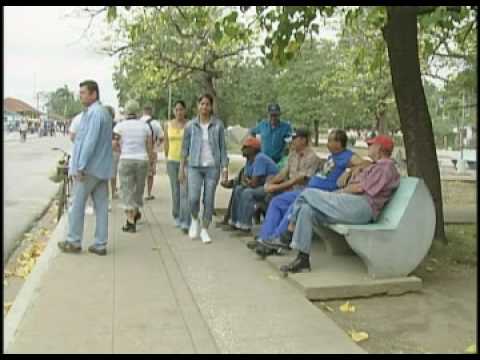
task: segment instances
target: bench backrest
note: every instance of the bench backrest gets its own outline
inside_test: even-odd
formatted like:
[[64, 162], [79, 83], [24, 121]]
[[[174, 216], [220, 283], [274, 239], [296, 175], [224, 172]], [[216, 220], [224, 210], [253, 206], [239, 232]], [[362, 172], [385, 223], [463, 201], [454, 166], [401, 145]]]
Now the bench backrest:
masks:
[[396, 228], [398, 225], [412, 197], [419, 182], [419, 179], [415, 177], [402, 177], [399, 185], [390, 201], [386, 204], [379, 217], [375, 223], [380, 225], [387, 226], [390, 228]]

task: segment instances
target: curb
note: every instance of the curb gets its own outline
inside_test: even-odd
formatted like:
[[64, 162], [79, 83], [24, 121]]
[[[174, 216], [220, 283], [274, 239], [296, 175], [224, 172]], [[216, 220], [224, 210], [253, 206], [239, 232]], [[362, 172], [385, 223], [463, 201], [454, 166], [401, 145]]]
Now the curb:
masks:
[[62, 216], [53, 233], [44, 252], [40, 257], [35, 266], [17, 295], [11, 308], [4, 320], [4, 350], [6, 354], [10, 345], [12, 344], [19, 326], [27, 310], [34, 302], [38, 294], [41, 287], [41, 281], [43, 276], [46, 272], [52, 260], [58, 255], [59, 251], [57, 245], [58, 241], [62, 238], [66, 224], [67, 216]]

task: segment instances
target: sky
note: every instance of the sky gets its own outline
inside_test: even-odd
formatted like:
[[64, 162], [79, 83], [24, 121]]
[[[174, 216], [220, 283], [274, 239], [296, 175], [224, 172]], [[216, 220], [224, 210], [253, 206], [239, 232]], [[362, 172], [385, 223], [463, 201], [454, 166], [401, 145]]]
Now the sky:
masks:
[[[72, 15], [78, 7], [58, 6], [5, 6], [4, 14], [4, 96], [18, 98], [36, 107], [36, 99], [34, 93], [42, 91], [50, 92], [66, 85], [78, 95], [79, 83], [84, 80], [91, 79], [96, 80], [99, 85], [102, 103], [118, 107], [117, 101], [112, 79], [115, 60], [106, 55], [97, 53], [92, 46], [92, 41], [81, 37], [89, 22], [89, 18]], [[93, 26], [100, 26], [97, 22]]]
[[[92, 27], [94, 31], [89, 32], [87, 36], [82, 36], [89, 23], [89, 17], [78, 15], [79, 6], [5, 6], [4, 12], [4, 97], [15, 97], [37, 107], [36, 92], [51, 92], [66, 85], [78, 95], [79, 83], [84, 80], [89, 79], [96, 80], [99, 85], [102, 104], [114, 106], [118, 110], [118, 103], [113, 85], [112, 76], [116, 60], [95, 50], [105, 26], [100, 19], [94, 21]], [[335, 37], [332, 31], [326, 31], [325, 37], [330, 38]], [[40, 111], [43, 103], [40, 99]]]

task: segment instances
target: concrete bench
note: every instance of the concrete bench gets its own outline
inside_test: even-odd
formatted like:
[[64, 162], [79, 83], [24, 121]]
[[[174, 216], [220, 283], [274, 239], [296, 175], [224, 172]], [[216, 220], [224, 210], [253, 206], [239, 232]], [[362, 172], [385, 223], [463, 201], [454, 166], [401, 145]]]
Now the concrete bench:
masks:
[[333, 255], [357, 254], [367, 267], [368, 273], [372, 278], [386, 278], [407, 276], [417, 267], [427, 254], [430, 248], [434, 233], [436, 221], [434, 204], [430, 192], [422, 179], [411, 177], [403, 177], [395, 194], [385, 207], [376, 222], [364, 225], [355, 225], [337, 224], [318, 227], [314, 230], [324, 242], [327, 252]]

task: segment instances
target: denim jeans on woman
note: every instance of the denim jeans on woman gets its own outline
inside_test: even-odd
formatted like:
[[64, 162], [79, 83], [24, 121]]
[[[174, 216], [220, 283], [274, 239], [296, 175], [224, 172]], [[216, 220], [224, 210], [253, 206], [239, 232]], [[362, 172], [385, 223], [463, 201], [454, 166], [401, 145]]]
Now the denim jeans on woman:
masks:
[[[171, 190], [172, 200], [172, 216], [182, 229], [189, 229], [191, 220], [189, 204], [187, 183], [186, 181], [181, 185], [178, 179], [180, 166], [180, 162], [168, 160], [167, 165], [167, 173], [170, 179]], [[188, 179], [188, 173], [187, 176]]]
[[188, 167], [188, 194], [191, 213], [194, 218], [198, 218], [200, 210], [200, 200], [203, 188], [203, 206], [204, 204], [202, 224], [206, 229], [211, 223], [214, 209], [216, 188], [218, 184], [220, 176], [220, 169], [217, 167]]

